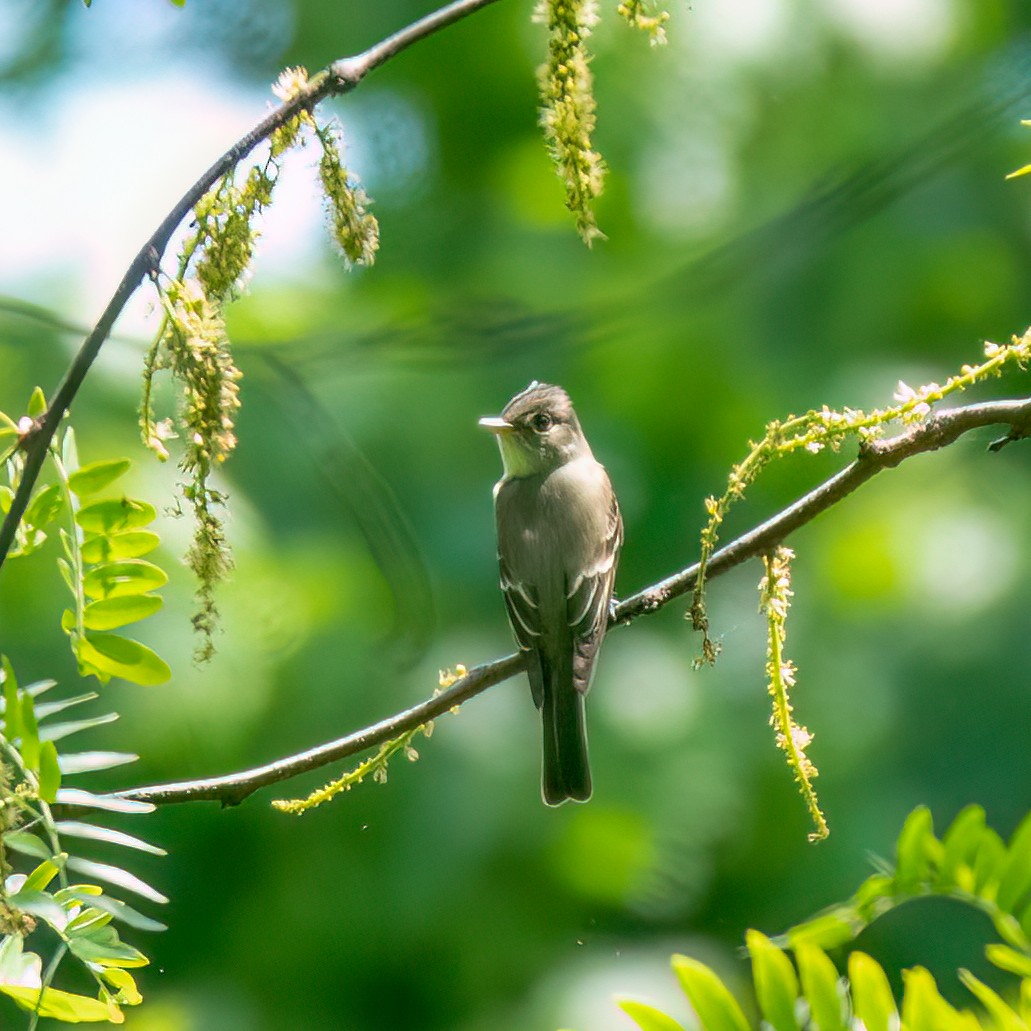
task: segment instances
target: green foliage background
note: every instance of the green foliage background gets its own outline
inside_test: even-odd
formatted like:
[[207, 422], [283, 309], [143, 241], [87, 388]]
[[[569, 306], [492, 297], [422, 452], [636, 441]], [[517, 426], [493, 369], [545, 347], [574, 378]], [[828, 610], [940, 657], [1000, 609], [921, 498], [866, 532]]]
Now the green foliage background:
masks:
[[[545, 50], [528, 4], [504, 0], [391, 63], [335, 108], [368, 167], [359, 167], [383, 229], [378, 265], [348, 278], [331, 251], [254, 286], [228, 313], [243, 377], [239, 450], [226, 469], [237, 570], [222, 599], [226, 633], [210, 666], [193, 667], [185, 524], [165, 517], [166, 609], [138, 631], [173, 667], [171, 683], [147, 689], [112, 682], [104, 700], [123, 715], [92, 744], [140, 752], [132, 783], [185, 779], [252, 766], [364, 725], [429, 695], [440, 667], [483, 662], [512, 649], [495, 575], [490, 489], [499, 472], [494, 446], [475, 426], [533, 377], [565, 385], [620, 494], [628, 536], [616, 590], [630, 592], [694, 561], [705, 498], [769, 419], [815, 406], [887, 404], [898, 381], [939, 380], [1031, 320], [1031, 192], [1003, 175], [1029, 160], [1031, 10], [1021, 0], [954, 0], [925, 6], [952, 12], [950, 40], [928, 53], [865, 47], [830, 14], [848, 5], [769, 1], [738, 22], [745, 5], [703, 0], [673, 7], [669, 47], [655, 51], [610, 15], [594, 34], [600, 148], [611, 168], [597, 217], [608, 238], [589, 251], [577, 240], [535, 126], [535, 69]], [[733, 981], [746, 926], [774, 934], [852, 891], [919, 803], [943, 826], [973, 801], [1007, 837], [1031, 802], [1031, 635], [1027, 634], [1031, 484], [1026, 446], [985, 454], [989, 433], [888, 473], [796, 537], [789, 650], [801, 670], [794, 704], [811, 732], [830, 841], [806, 845], [807, 818], [768, 730], [757, 564], [711, 584], [710, 617], [725, 651], [715, 670], [691, 671], [697, 645], [675, 606], [609, 639], [590, 700], [595, 800], [549, 812], [538, 801], [539, 727], [523, 680], [503, 684], [439, 723], [415, 765], [395, 761], [386, 786], [369, 784], [298, 820], [272, 812], [265, 793], [229, 812], [206, 806], [166, 808], [141, 822], [171, 857], [138, 859], [139, 873], [171, 897], [168, 932], [142, 944], [154, 962], [139, 978], [147, 1002], [126, 1021], [136, 1031], [394, 1028], [463, 1031], [630, 1027], [611, 994], [642, 996], [676, 1013], [670, 952], [696, 954]], [[257, 121], [265, 87], [287, 63], [318, 67], [364, 47], [431, 8], [413, 1], [190, 3], [132, 34], [139, 2], [51, 3], [14, 33], [0, 68], [0, 103], [46, 111], [69, 85], [86, 97], [113, 78], [125, 89], [167, 67], [216, 69], [226, 89], [250, 89]], [[927, 964], [944, 990], [961, 962], [991, 983], [991, 969], [972, 960], [992, 932], [981, 916], [935, 900], [900, 908], [865, 932], [860, 945], [887, 965]], [[0, 636], [22, 679], [76, 676], [58, 621], [65, 600], [47, 549], [0, 577]], [[110, 347], [73, 410], [83, 462], [130, 453], [143, 340]], [[18, 314], [0, 314], [0, 408], [15, 415], [36, 382], [50, 392], [76, 339]], [[369, 464], [398, 499], [429, 571], [434, 617], [408, 564], [390, 565], [405, 600], [400, 633], [390, 587], [361, 528], [378, 495]], [[821, 454], [772, 471], [730, 519], [725, 539], [781, 507], [840, 463]], [[76, 270], [55, 253], [53, 270], [17, 292], [77, 323], [93, 316], [78, 303]], [[131, 490], [161, 507], [174, 478], [138, 448]], [[333, 431], [275, 368], [298, 374], [332, 417]], [[1027, 393], [1026, 376], [991, 385], [997, 397]], [[781, 12], [749, 50], [757, 12]], [[325, 770], [283, 792], [295, 795], [329, 778]], [[721, 15], [733, 45], [712, 43]], [[104, 166], [102, 144], [76, 160]]]

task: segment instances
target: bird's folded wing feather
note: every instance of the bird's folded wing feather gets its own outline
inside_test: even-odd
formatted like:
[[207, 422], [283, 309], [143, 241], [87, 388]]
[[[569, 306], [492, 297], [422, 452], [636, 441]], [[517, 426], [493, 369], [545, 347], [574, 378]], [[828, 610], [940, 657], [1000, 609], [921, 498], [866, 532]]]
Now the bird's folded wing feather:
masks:
[[615, 496], [613, 495], [605, 539], [600, 543], [596, 559], [567, 585], [567, 621], [572, 633], [575, 647], [574, 662], [574, 678], [578, 690], [586, 692], [590, 684], [591, 672], [598, 648], [606, 630], [619, 550], [623, 537], [622, 522]]
[[514, 578], [504, 557], [499, 554], [500, 582], [513, 631], [520, 648], [525, 650], [534, 648], [541, 631], [537, 592], [535, 587], [518, 581]]

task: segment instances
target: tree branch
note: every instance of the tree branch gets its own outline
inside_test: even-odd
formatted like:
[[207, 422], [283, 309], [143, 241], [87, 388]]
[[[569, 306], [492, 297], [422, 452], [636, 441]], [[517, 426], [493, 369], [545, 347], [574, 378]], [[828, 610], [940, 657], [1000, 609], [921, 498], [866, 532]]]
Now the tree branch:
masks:
[[[1009, 425], [1009, 434], [989, 446], [994, 452], [1005, 442], [1031, 434], [1031, 399], [986, 402], [933, 413], [919, 424], [894, 437], [868, 441], [861, 448], [858, 459], [776, 515], [713, 553], [706, 573], [710, 579], [768, 551], [828, 509], [844, 499], [882, 470], [896, 467], [906, 459], [950, 445], [970, 430], [998, 424]], [[120, 797], [159, 804], [206, 800], [234, 806], [259, 789], [338, 760], [353, 756], [420, 726], [523, 670], [523, 656], [516, 654], [476, 667], [446, 690], [401, 713], [339, 739], [253, 769], [219, 777], [129, 789], [116, 794]], [[610, 626], [618, 626], [655, 611], [694, 589], [700, 567], [697, 563], [618, 603], [610, 617]]]
[[306, 90], [277, 108], [219, 157], [176, 204], [133, 259], [106, 308], [76, 354], [45, 411], [22, 438], [20, 445], [26, 456], [21, 481], [0, 529], [0, 570], [6, 560], [55, 433], [122, 311], [145, 276], [154, 277], [174, 231], [213, 185], [275, 131], [303, 111], [310, 111], [328, 97], [346, 93], [356, 88], [367, 74], [412, 45], [497, 0], [456, 0], [352, 57], [340, 59], [312, 77]]

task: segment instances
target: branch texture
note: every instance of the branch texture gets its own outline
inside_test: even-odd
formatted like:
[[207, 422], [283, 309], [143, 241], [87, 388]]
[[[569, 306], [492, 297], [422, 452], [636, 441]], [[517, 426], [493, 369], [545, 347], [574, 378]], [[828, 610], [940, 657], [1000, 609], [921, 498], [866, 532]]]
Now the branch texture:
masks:
[[[912, 456], [946, 447], [968, 432], [991, 425], [1008, 425], [1009, 433], [989, 449], [998, 450], [1002, 443], [1031, 434], [1031, 399], [986, 402], [932, 413], [921, 423], [894, 437], [868, 441], [853, 462], [773, 517], [716, 551], [710, 559], [707, 577], [716, 577], [749, 560], [768, 553], [789, 535], [853, 493], [882, 470], [893, 468]], [[224, 806], [235, 805], [259, 789], [365, 751], [420, 726], [523, 670], [523, 657], [517, 653], [474, 668], [445, 691], [409, 709], [339, 739], [259, 767], [221, 777], [136, 788], [119, 792], [118, 796], [160, 805], [203, 800], [221, 802]], [[614, 607], [609, 626], [628, 624], [638, 617], [654, 612], [693, 590], [700, 569], [696, 563], [629, 597]]]
[[20, 445], [26, 456], [21, 482], [0, 528], [0, 569], [6, 559], [40, 473], [51, 441], [117, 320], [145, 276], [156, 277], [161, 259], [175, 230], [215, 183], [275, 132], [303, 111], [310, 111], [328, 97], [347, 93], [357, 87], [367, 74], [412, 45], [497, 0], [456, 0], [379, 42], [359, 55], [339, 60], [312, 77], [306, 90], [277, 108], [219, 157], [180, 199], [137, 253], [100, 317], [72, 361], [47, 408], [23, 437]]

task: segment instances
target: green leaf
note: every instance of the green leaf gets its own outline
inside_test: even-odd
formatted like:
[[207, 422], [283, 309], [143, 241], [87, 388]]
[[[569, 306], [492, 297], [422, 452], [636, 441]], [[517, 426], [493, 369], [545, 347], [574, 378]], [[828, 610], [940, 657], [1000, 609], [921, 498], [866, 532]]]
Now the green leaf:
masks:
[[992, 943], [985, 946], [985, 953], [989, 961], [1001, 969], [1014, 974], [1023, 979], [1031, 979], [1031, 956], [1003, 944]]
[[41, 695], [45, 695], [47, 691], [58, 686], [58, 680], [33, 680], [31, 685], [24, 689], [27, 695], [32, 695], [33, 698], [37, 698]]
[[149, 961], [145, 955], [133, 947], [123, 942], [96, 942], [87, 936], [69, 936], [69, 947], [72, 953], [84, 962], [121, 968], [134, 968], [148, 965]]
[[52, 927], [59, 931], [63, 931], [68, 922], [68, 914], [50, 893], [23, 888], [9, 897], [7, 901], [13, 908], [29, 913], [45, 921]]
[[943, 855], [941, 866], [940, 879], [944, 886], [955, 885], [967, 891], [973, 891], [974, 885], [972, 872], [966, 869], [972, 867], [986, 823], [984, 809], [977, 805], [971, 805], [964, 808], [957, 816], [943, 838]]
[[991, 828], [986, 828], [981, 835], [977, 854], [974, 863], [974, 892], [980, 896], [992, 896], [1006, 862], [1007, 850], [1001, 837]]
[[145, 594], [164, 585], [168, 579], [167, 574], [159, 567], [144, 560], [137, 559], [106, 563], [92, 568], [83, 579], [84, 591], [89, 597], [101, 599], [129, 595]]
[[45, 741], [40, 745], [39, 754], [39, 791], [41, 799], [52, 804], [56, 799], [56, 793], [60, 786], [61, 780], [61, 774], [56, 747], [52, 741]]
[[64, 501], [60, 486], [56, 483], [43, 488], [37, 492], [26, 509], [24, 519], [27, 526], [41, 528], [53, 520], [61, 511]]
[[752, 960], [753, 976], [758, 1002], [764, 1018], [776, 1031], [798, 1031], [798, 1022], [795, 1016], [795, 1005], [798, 994], [798, 981], [791, 962], [785, 953], [758, 931], [749, 930], [746, 935], [746, 944]]
[[148, 932], [161, 932], [167, 929], [166, 925], [141, 914], [126, 903], [103, 894], [98, 895], [81, 890], [82, 886], [73, 886], [57, 894], [63, 902], [66, 897], [75, 898], [88, 905], [108, 913], [116, 920], [136, 929]]
[[163, 856], [167, 854], [166, 850], [124, 832], [101, 826], [75, 821], [57, 821], [55, 826], [59, 834], [90, 840], [97, 840], [135, 849], [157, 855]]
[[7, 656], [3, 654], [0, 658], [0, 672], [3, 678], [4, 718], [4, 734], [8, 741], [13, 741], [22, 735], [21, 709], [18, 699], [18, 684], [11, 664]]
[[95, 494], [104, 489], [120, 477], [129, 469], [131, 463], [127, 458], [118, 460], [98, 461], [83, 466], [69, 476], [69, 487], [79, 498]]
[[1002, 870], [996, 897], [997, 904], [1003, 911], [1012, 913], [1031, 891], [1031, 814], [1027, 814], [1011, 838], [1005, 863]]
[[37, 681], [30, 684], [24, 688], [25, 693], [28, 694], [35, 699], [47, 692], [57, 685], [57, 681], [48, 678], [47, 680]]
[[85, 561], [92, 564], [121, 559], [138, 558], [154, 550], [160, 543], [160, 537], [151, 530], [130, 530], [111, 534], [90, 535], [85, 538], [82, 547], [82, 554]]
[[115, 885], [156, 903], [163, 904], [169, 902], [165, 896], [138, 877], [130, 872], [106, 863], [100, 863], [71, 856], [67, 862], [67, 867], [92, 879]]
[[150, 649], [138, 642], [112, 634], [87, 633], [86, 638], [80, 642], [80, 659], [106, 673], [143, 686], [151, 686], [168, 682], [172, 672], [166, 662]]
[[682, 955], [675, 955], [672, 959], [673, 969], [699, 1020], [705, 1031], [749, 1031], [748, 1024], [740, 1007], [728, 989], [713, 971], [702, 963]]
[[156, 807], [153, 803], [124, 798], [114, 795], [98, 795], [78, 788], [61, 788], [57, 795], [57, 803], [65, 805], [76, 805], [98, 810], [114, 812], [131, 813], [149, 813], [154, 811]]
[[40, 387], [36, 385], [30, 397], [27, 408], [27, 414], [34, 419], [37, 418], [47, 410], [47, 402], [44, 393]]
[[7, 847], [26, 855], [41, 859], [49, 859], [52, 852], [51, 848], [35, 835], [24, 831], [16, 830], [7, 832], [4, 836], [4, 842]]
[[87, 751], [83, 752], [59, 755], [58, 759], [61, 773], [65, 776], [99, 771], [114, 768], [136, 761], [139, 757], [135, 754], [110, 751]]
[[112, 922], [113, 918], [108, 914], [90, 905], [79, 908], [79, 910], [69, 922], [67, 928], [68, 935], [76, 934], [81, 937], [94, 936], [104, 927]]
[[617, 999], [616, 1003], [638, 1026], [643, 1031], [684, 1031], [682, 1025], [653, 1006], [635, 1000], [625, 999]]
[[809, 1003], [812, 1020], [818, 1025], [821, 1031], [848, 1031], [843, 1012], [842, 997], [839, 991], [839, 975], [832, 962], [822, 950], [811, 945], [799, 945], [796, 950], [796, 958], [804, 994]]
[[33, 953], [23, 953], [23, 938], [15, 933], [0, 937], [0, 983], [15, 984], [40, 977], [42, 964], [40, 957]]
[[89, 603], [83, 613], [84, 626], [91, 630], [111, 630], [146, 618], [161, 608], [163, 601], [160, 596], [149, 594], [135, 594], [110, 597]]
[[38, 770], [39, 762], [39, 732], [34, 710], [34, 700], [31, 695], [26, 693], [21, 695], [21, 745], [20, 749], [23, 761], [29, 769]]
[[855, 915], [849, 907], [837, 907], [833, 910], [819, 915], [810, 920], [791, 928], [787, 933], [788, 941], [792, 950], [804, 944], [815, 946], [824, 949], [831, 949], [850, 941], [856, 936]]
[[77, 449], [75, 432], [73, 427], [69, 426], [65, 432], [61, 446], [61, 457], [62, 463], [67, 473], [74, 473], [79, 467], [79, 461]]
[[96, 692], [88, 692], [72, 697], [52, 702], [38, 703], [35, 707], [36, 719], [41, 723], [51, 716], [77, 705], [92, 701], [99, 697]]
[[[896, 900], [896, 886], [893, 877], [879, 873], [871, 875], [862, 883], [851, 901], [855, 917], [863, 924], [870, 923], [886, 909], [894, 905]], [[856, 932], [856, 927], [853, 927], [853, 936]]]
[[119, 968], [107, 967], [100, 970], [100, 975], [109, 986], [115, 989], [115, 1002], [124, 1005], [139, 1005], [142, 1001], [142, 997], [132, 976], [126, 971]]
[[69, 590], [73, 595], [77, 594], [75, 579], [71, 564], [65, 559], [58, 557], [57, 564], [63, 580]]
[[928, 879], [933, 828], [930, 810], [925, 806], [918, 806], [909, 815], [904, 824], [897, 843], [896, 882], [902, 890], [911, 890]]
[[857, 951], [850, 954], [848, 960], [848, 969], [853, 1005], [854, 1016], [863, 1023], [866, 1031], [893, 1031], [899, 1026], [897, 1011], [888, 979], [882, 967], [866, 954]]
[[108, 533], [142, 527], [153, 521], [156, 516], [156, 511], [153, 506], [145, 502], [123, 497], [97, 501], [81, 507], [75, 515], [76, 522], [85, 531], [91, 533]]
[[58, 741], [78, 732], [116, 721], [119, 716], [115, 713], [108, 713], [85, 719], [74, 721], [67, 721], [51, 724], [45, 724], [39, 731], [41, 740], [47, 740]]
[[902, 1026], [908, 1031], [982, 1031], [980, 1023], [969, 1013], [959, 1013], [941, 996], [932, 975], [922, 966], [903, 971], [904, 993], [902, 1003]]
[[1027, 1031], [1027, 1025], [1011, 1007], [993, 990], [965, 969], [960, 969], [959, 975], [962, 982], [975, 996], [987, 1012], [998, 1031]]
[[49, 987], [41, 995], [41, 989], [0, 984], [0, 991], [10, 997], [23, 1009], [50, 1018], [70, 1023], [89, 1022], [100, 1022], [121, 1023], [125, 1020], [115, 1003], [105, 1003], [87, 996], [77, 995]]
[[67, 857], [61, 854], [43, 860], [27, 877], [21, 890], [34, 891], [43, 891], [58, 873], [61, 867], [65, 864]]

